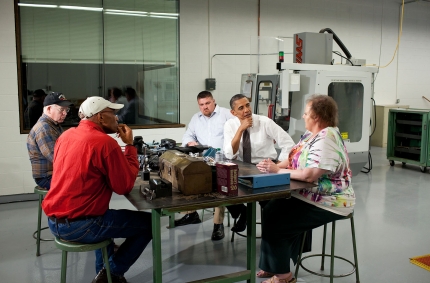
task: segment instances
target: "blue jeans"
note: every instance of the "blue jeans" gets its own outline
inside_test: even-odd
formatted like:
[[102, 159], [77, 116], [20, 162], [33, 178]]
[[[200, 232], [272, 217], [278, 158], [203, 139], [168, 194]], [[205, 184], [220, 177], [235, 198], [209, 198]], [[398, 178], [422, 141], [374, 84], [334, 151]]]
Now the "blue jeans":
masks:
[[39, 187], [44, 188], [48, 190], [50, 189], [51, 182], [52, 176], [53, 175], [49, 176], [35, 180], [36, 183]]
[[[113, 241], [108, 247], [108, 253], [111, 273], [115, 275], [123, 275], [139, 257], [152, 238], [151, 214], [147, 212], [134, 211], [128, 210], [113, 210], [109, 209], [103, 216], [94, 217], [66, 223], [57, 223], [49, 218], [48, 224], [53, 234], [57, 237], [69, 241], [84, 243], [96, 243], [107, 239], [116, 238], [127, 238], [119, 248], [115, 254]], [[103, 260], [101, 250], [96, 250], [96, 274], [103, 268]]]

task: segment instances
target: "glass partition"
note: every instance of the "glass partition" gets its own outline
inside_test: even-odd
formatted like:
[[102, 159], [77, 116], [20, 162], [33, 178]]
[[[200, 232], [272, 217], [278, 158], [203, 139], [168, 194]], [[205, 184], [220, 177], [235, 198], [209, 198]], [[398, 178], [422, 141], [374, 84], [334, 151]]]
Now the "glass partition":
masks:
[[[33, 90], [42, 89], [47, 93], [54, 91], [64, 93], [68, 100], [72, 100], [74, 104], [63, 126], [72, 126], [78, 124], [77, 109], [87, 96], [101, 96], [118, 102], [118, 98], [111, 94], [111, 89], [116, 88], [122, 93], [119, 100], [125, 104], [124, 111], [133, 111], [133, 118], [126, 121], [130, 126], [145, 127], [149, 125], [176, 124], [179, 120], [178, 14], [178, 1], [156, 1], [75, 0], [75, 1], [62, 0], [54, 1], [27, 0], [18, 2], [18, 24], [20, 37], [17, 41], [20, 64], [20, 102], [21, 116], [23, 121], [26, 109], [33, 98]], [[29, 130], [29, 126], [22, 122], [21, 130]]]

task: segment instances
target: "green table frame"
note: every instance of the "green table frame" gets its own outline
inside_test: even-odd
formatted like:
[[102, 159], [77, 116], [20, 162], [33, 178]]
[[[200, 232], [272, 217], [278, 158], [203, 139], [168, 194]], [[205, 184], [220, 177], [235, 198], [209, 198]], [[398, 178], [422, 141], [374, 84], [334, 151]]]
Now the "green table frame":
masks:
[[[162, 216], [170, 216], [169, 223], [170, 227], [174, 227], [174, 213], [178, 212], [203, 209], [242, 203], [247, 204], [247, 263], [246, 270], [214, 277], [191, 281], [192, 283], [203, 282], [209, 282], [226, 283], [237, 282], [246, 280], [250, 283], [256, 283], [256, 277], [256, 202], [259, 201], [281, 198], [289, 198], [291, 195], [291, 190], [295, 190], [314, 187], [314, 184], [291, 180], [290, 185], [277, 186], [254, 190], [239, 184], [238, 196], [229, 197], [216, 193], [189, 196], [185, 196], [174, 189], [172, 197], [158, 198], [151, 201], [145, 199], [140, 190], [142, 185], [147, 187], [147, 183], [138, 178], [134, 188], [126, 197], [137, 210], [152, 210], [152, 229], [153, 237], [152, 241], [153, 255], [153, 283], [162, 283], [161, 227], [160, 221]], [[244, 176], [259, 173], [258, 169], [253, 165], [235, 161], [239, 166], [239, 176]]]

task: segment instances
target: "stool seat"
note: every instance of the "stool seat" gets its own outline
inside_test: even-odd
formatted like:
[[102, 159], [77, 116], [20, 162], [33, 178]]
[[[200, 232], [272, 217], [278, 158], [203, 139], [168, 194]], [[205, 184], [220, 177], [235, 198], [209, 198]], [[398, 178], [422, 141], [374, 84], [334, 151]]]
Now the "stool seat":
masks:
[[[297, 261], [295, 273], [295, 277], [298, 278], [298, 271], [300, 266], [305, 270], [310, 273], [318, 276], [330, 278], [330, 283], [332, 283], [334, 278], [344, 277], [356, 273], [356, 282], [359, 283], [360, 282], [359, 277], [358, 265], [356, 244], [355, 233], [354, 220], [353, 213], [352, 213], [338, 220], [343, 220], [350, 219], [352, 240], [354, 256], [354, 262], [342, 257], [334, 255], [335, 245], [335, 227], [336, 221], [331, 222], [332, 224], [331, 254], [326, 254], [325, 251], [327, 224], [324, 224], [323, 245], [321, 254], [315, 254], [304, 257], [302, 257], [302, 253], [306, 235], [306, 231], [303, 237], [302, 244], [299, 256]], [[330, 274], [325, 274], [313, 271], [307, 268], [303, 264], [304, 260], [312, 257], [321, 257], [321, 265], [320, 270], [324, 270], [324, 261], [325, 257], [330, 257], [331, 261], [330, 268]], [[335, 258], [339, 259], [348, 263], [352, 266], [352, 271], [342, 274], [334, 275], [334, 260]]]
[[36, 256], [40, 256], [40, 241], [51, 241], [55, 240], [53, 238], [49, 239], [44, 239], [40, 238], [40, 233], [41, 231], [49, 228], [50, 227], [45, 227], [41, 228], [41, 224], [42, 210], [41, 206], [43, 198], [48, 192], [48, 190], [47, 189], [36, 186], [34, 189], [34, 193], [38, 195], [39, 195], [38, 217], [38, 219], [37, 229], [33, 234], [33, 238], [36, 239], [37, 249]]
[[92, 251], [100, 249], [102, 250], [103, 258], [104, 263], [107, 274], [108, 280], [109, 283], [112, 283], [110, 268], [108, 257], [107, 246], [111, 244], [113, 240], [109, 239], [100, 242], [87, 244], [75, 242], [71, 242], [60, 239], [57, 236], [55, 239], [55, 246], [62, 251], [61, 277], [61, 283], [66, 283], [67, 259], [67, 252], [85, 252]]
[[92, 251], [106, 247], [113, 241], [110, 239], [101, 242], [95, 243], [87, 244], [75, 242], [71, 242], [63, 240], [60, 239], [56, 237], [55, 240], [55, 244], [57, 248], [68, 252], [83, 252]]
[[42, 188], [38, 186], [37, 185], [34, 189], [34, 193], [37, 194], [44, 196], [48, 193], [48, 190], [44, 188]]

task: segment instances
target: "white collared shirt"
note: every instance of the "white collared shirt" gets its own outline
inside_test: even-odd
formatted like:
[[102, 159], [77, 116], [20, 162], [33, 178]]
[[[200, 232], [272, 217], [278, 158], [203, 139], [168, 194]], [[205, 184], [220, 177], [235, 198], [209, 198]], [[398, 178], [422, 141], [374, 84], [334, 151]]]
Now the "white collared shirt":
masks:
[[184, 135], [182, 141], [182, 146], [186, 146], [188, 142], [195, 141], [201, 145], [205, 145], [210, 146], [214, 148], [223, 148], [224, 135], [224, 123], [228, 120], [234, 117], [231, 113], [229, 109], [216, 105], [214, 110], [210, 117], [206, 117], [205, 115], [200, 112], [194, 114], [189, 123], [187, 130]]
[[[295, 144], [291, 137], [278, 125], [272, 120], [267, 117], [254, 114], [252, 116], [253, 122], [253, 126], [247, 129], [250, 133], [251, 147], [251, 162], [256, 164], [265, 159], [269, 158], [274, 160], [277, 159], [277, 153], [274, 142], [275, 140], [281, 151], [278, 159], [281, 160], [287, 159], [290, 151]], [[225, 157], [229, 159], [236, 159], [243, 160], [243, 140], [241, 139], [238, 152], [233, 153], [231, 142], [240, 126], [240, 120], [236, 117], [224, 123], [224, 144], [223, 148]]]

